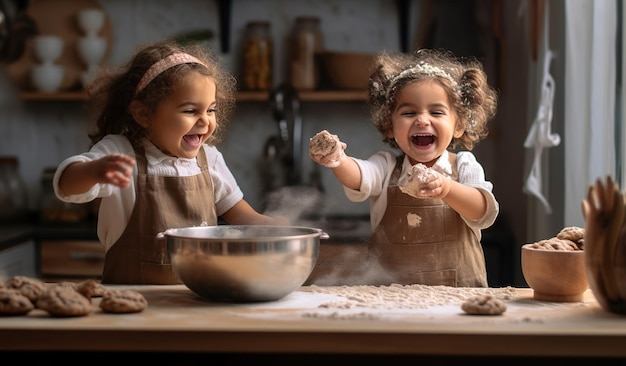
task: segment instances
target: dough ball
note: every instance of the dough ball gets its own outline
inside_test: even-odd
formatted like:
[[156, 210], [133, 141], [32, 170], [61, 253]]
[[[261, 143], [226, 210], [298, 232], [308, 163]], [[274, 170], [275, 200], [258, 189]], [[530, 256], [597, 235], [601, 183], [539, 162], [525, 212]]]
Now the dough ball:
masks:
[[473, 315], [500, 315], [506, 311], [506, 306], [504, 302], [491, 295], [477, 295], [466, 300], [461, 306], [462, 310], [468, 314]]

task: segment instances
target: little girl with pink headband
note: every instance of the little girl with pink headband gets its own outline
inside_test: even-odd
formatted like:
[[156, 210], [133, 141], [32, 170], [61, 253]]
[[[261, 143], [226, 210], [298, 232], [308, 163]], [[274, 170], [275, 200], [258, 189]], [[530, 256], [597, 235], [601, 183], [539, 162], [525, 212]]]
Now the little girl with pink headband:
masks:
[[197, 46], [183, 47], [175, 43], [164, 41], [141, 48], [128, 64], [113, 73], [102, 74], [90, 87], [90, 108], [95, 118], [95, 129], [89, 134], [91, 146], [88, 152], [69, 157], [59, 164], [52, 183], [57, 197], [65, 202], [84, 203], [100, 198], [97, 233], [106, 250], [102, 282], [113, 284], [180, 284], [170, 265], [165, 240], [156, 239], [158, 234], [170, 228], [206, 225], [216, 225], [219, 216], [229, 224], [285, 224], [285, 218], [273, 218], [259, 213], [249, 205], [221, 153], [215, 146], [220, 140], [234, 104], [235, 79], [204, 48]]

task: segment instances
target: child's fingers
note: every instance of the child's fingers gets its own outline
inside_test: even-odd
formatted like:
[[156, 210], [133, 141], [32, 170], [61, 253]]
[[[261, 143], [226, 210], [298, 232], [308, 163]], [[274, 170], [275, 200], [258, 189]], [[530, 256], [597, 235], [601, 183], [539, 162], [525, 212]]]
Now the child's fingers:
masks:
[[135, 166], [135, 159], [127, 155], [121, 154], [113, 154], [106, 157], [108, 158], [110, 162], [114, 162], [120, 164], [125, 164], [131, 167]]
[[109, 171], [105, 176], [107, 183], [115, 185], [123, 188], [129, 185], [131, 180], [130, 176], [127, 175], [119, 172], [120, 171]]

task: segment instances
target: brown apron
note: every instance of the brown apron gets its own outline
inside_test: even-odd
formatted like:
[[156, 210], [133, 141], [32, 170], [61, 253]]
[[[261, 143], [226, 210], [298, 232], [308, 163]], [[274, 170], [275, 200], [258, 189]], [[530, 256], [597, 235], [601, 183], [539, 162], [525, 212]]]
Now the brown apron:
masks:
[[[480, 242], [459, 215], [440, 199], [432, 199], [416, 198], [402, 193], [397, 184], [402, 168], [403, 156], [399, 157], [388, 187], [388, 204], [382, 220], [370, 237], [366, 278], [371, 285], [388, 285], [392, 283], [407, 284], [441, 285], [459, 287], [487, 287], [487, 279], [484, 255]], [[450, 162], [453, 168], [453, 180], [459, 175], [456, 169], [456, 154], [450, 153]]]
[[167, 250], [166, 239], [157, 239], [155, 235], [170, 228], [197, 226], [204, 222], [208, 225], [217, 225], [217, 216], [215, 210], [213, 185], [208, 169], [207, 159], [203, 148], [198, 152], [197, 161], [202, 173], [194, 176], [184, 177], [168, 177], [148, 175], [144, 148], [135, 148], [137, 166], [136, 201], [128, 224], [120, 238], [106, 253], [102, 282], [112, 284], [176, 284], [181, 283], [172, 269]]

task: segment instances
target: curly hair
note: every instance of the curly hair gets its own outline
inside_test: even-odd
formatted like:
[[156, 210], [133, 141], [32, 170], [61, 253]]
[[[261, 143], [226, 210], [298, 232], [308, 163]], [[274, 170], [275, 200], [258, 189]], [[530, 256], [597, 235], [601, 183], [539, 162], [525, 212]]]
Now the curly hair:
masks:
[[[495, 116], [497, 108], [497, 92], [489, 86], [482, 64], [474, 58], [459, 59], [447, 50], [420, 49], [411, 54], [382, 52], [377, 56], [374, 68], [369, 80], [369, 99], [373, 123], [383, 136], [392, 130], [392, 114], [395, 108], [398, 94], [405, 86], [416, 81], [429, 80], [434, 80], [443, 88], [448, 96], [450, 103], [458, 118], [457, 124], [461, 122], [464, 132], [461, 137], [453, 139], [448, 147], [449, 151], [461, 147], [471, 151], [476, 143], [488, 135], [487, 123]], [[385, 142], [394, 148], [398, 148], [395, 140], [384, 137]]]
[[[88, 89], [88, 109], [91, 120], [95, 122], [94, 131], [89, 133], [92, 146], [105, 136], [111, 134], [123, 134], [134, 145], [140, 142], [147, 137], [147, 131], [134, 120], [129, 107], [134, 100], [143, 104], [150, 113], [154, 112], [159, 103], [174, 92], [176, 85], [190, 72], [194, 71], [213, 79], [216, 85], [217, 129], [206, 143], [213, 144], [220, 142], [235, 104], [236, 80], [219, 62], [211, 50], [198, 44], [181, 45], [171, 40], [164, 40], [140, 48], [135, 55], [127, 64], [111, 69], [104, 69]], [[174, 53], [184, 52], [199, 59], [204, 64], [192, 63], [185, 63], [169, 68], [157, 76], [142, 90], [137, 91], [137, 86], [143, 76], [152, 65]]]

